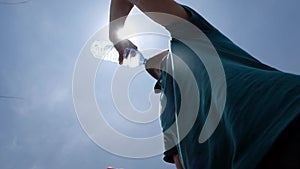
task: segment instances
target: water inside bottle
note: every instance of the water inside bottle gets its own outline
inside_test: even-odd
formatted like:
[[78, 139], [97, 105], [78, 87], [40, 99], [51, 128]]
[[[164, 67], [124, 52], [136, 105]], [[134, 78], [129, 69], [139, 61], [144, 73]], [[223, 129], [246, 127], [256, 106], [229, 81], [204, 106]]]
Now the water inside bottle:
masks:
[[141, 65], [144, 65], [146, 63], [147, 59], [144, 58], [143, 54], [139, 51], [135, 49], [131, 48], [126, 48], [124, 54], [124, 59], [123, 64], [124, 64], [129, 67], [137, 67]]
[[[118, 52], [110, 42], [104, 41], [94, 41], [96, 42], [92, 43], [90, 50], [93, 56], [96, 58], [103, 60], [119, 63], [119, 54]], [[124, 52], [123, 61], [123, 66], [127, 66], [132, 68], [137, 67], [146, 63], [146, 59], [144, 57], [142, 53], [137, 50], [133, 48], [126, 48]]]

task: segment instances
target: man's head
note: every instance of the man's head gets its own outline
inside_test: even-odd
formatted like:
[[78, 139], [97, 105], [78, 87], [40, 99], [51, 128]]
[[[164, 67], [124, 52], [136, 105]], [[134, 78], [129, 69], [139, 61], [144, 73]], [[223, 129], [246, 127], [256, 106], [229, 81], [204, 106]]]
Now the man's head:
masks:
[[146, 70], [153, 78], [158, 79], [160, 76], [162, 66], [161, 68], [161, 66], [167, 56], [169, 52], [170, 51], [166, 50], [164, 51], [159, 53], [148, 59], [146, 65], [145, 63], [145, 68]]

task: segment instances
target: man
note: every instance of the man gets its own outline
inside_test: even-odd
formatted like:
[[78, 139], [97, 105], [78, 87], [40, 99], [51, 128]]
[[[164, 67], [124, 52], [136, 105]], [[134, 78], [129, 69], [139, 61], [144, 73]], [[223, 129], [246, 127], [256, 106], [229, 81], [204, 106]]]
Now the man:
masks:
[[[171, 72], [150, 70], [150, 61], [148, 67], [148, 71], [154, 78], [159, 79], [156, 87], [162, 90], [162, 101], [166, 100], [166, 107], [161, 116], [162, 127], [164, 133], [166, 150], [164, 160], [168, 162], [175, 163], [177, 168], [194, 169], [200, 169], [205, 168], [210, 169], [224, 169], [287, 168], [300, 168], [299, 160], [292, 159], [300, 159], [299, 134], [300, 94], [300, 77], [282, 72], [260, 62], [236, 45], [211, 25], [195, 11], [187, 6], [181, 5], [172, 0], [111, 0], [110, 21], [110, 39], [114, 44], [120, 55], [119, 60], [121, 65], [123, 60], [123, 52], [125, 48], [137, 48], [130, 40], [118, 39], [117, 30], [123, 26], [127, 16], [134, 5], [137, 7], [154, 21], [163, 26], [170, 32], [172, 39], [170, 43], [169, 55], [166, 59], [163, 70], [171, 69]], [[200, 142], [199, 136], [206, 123], [205, 118], [211, 115], [210, 109], [219, 125], [207, 127], [205, 132], [213, 133], [208, 139]], [[201, 59], [210, 59], [219, 56], [227, 82], [222, 82], [222, 74], [214, 74], [217, 70], [214, 64], [208, 64], [199, 59], [204, 52], [205, 56]], [[206, 35], [201, 38], [189, 34], [186, 21], [195, 26]], [[217, 55], [211, 55], [207, 52], [210, 44], [214, 47]], [[197, 83], [198, 91], [194, 93], [191, 83], [193, 79]], [[175, 17], [157, 17], [156, 13], [164, 13]], [[193, 125], [187, 133], [181, 129], [189, 125]], [[177, 76], [185, 80], [180, 85], [177, 80]], [[196, 104], [192, 103], [195, 95], [199, 97]], [[198, 110], [196, 116], [191, 117], [195, 108]], [[154, 57], [153, 62], [156, 67], [159, 62]], [[184, 112], [180, 111], [183, 106], [189, 107]], [[226, 106], [222, 107], [221, 102], [226, 100]], [[180, 36], [185, 36], [185, 41], [179, 40]], [[178, 121], [178, 116], [182, 116], [184, 120]], [[194, 79], [189, 77], [189, 71]], [[200, 56], [196, 51], [200, 50]], [[189, 68], [184, 70], [185, 65]], [[175, 129], [171, 127], [175, 124]], [[284, 151], [290, 149], [294, 151]]]

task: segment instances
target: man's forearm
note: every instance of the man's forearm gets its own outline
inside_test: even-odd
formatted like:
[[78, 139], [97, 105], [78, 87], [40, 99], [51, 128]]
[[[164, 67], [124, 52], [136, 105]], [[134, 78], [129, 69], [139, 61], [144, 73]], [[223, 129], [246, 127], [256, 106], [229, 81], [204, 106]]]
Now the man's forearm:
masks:
[[126, 18], [133, 7], [133, 4], [131, 3], [127, 0], [111, 0], [110, 11], [110, 15], [109, 34], [109, 38], [113, 43], [117, 43], [120, 40], [117, 34], [117, 31], [124, 26], [124, 25]]

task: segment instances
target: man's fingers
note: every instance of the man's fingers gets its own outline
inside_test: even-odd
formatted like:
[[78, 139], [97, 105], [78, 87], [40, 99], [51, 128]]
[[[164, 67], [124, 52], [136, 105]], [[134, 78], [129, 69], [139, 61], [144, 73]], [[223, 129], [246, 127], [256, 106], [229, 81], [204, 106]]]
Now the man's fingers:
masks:
[[119, 54], [119, 63], [120, 65], [123, 64], [123, 58], [124, 60], [123, 55], [124, 54]]
[[123, 63], [123, 59], [127, 57], [123, 55], [126, 55], [125, 50], [127, 48], [132, 48], [137, 50], [137, 46], [133, 44], [130, 40], [126, 39], [125, 39], [121, 41], [114, 45], [114, 46], [117, 50], [119, 53], [119, 64], [122, 64]]

